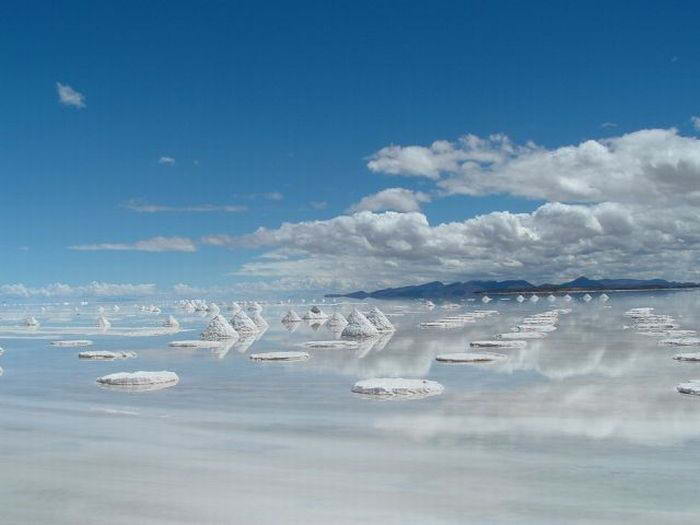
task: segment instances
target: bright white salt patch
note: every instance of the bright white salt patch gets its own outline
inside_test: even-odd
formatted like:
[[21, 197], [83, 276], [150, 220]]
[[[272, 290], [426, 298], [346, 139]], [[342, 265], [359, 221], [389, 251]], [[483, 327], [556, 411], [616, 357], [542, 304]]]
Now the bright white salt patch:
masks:
[[249, 355], [251, 360], [262, 361], [300, 361], [309, 359], [309, 353], [304, 352], [285, 351], [287, 352], [272, 352], [253, 354]]
[[302, 346], [311, 349], [354, 349], [358, 347], [359, 343], [355, 341], [333, 340], [327, 341], [311, 341], [299, 344]]
[[356, 309], [354, 309], [347, 319], [348, 323], [341, 335], [342, 337], [351, 338], [364, 338], [376, 336], [379, 332], [371, 322], [360, 312]]
[[480, 340], [470, 342], [470, 347], [495, 348], [523, 348], [527, 346], [527, 341], [519, 340]]
[[700, 395], [700, 380], [690, 380], [677, 386], [677, 390], [679, 393], [691, 395]]
[[660, 345], [675, 346], [695, 346], [700, 345], [700, 338], [669, 338], [658, 341]]
[[490, 352], [469, 352], [467, 353], [458, 353], [444, 354], [436, 356], [436, 361], [454, 363], [478, 363], [502, 361], [507, 359], [507, 355]]
[[530, 297], [530, 301], [534, 303], [538, 302], [539, 301], [539, 297], [535, 294], [534, 294]]
[[523, 332], [544, 332], [542, 333], [557, 331], [557, 327], [553, 325], [523, 324], [525, 325], [516, 325], [516, 331]]
[[700, 361], [700, 353], [682, 353], [674, 356], [673, 359], [679, 361], [685, 361], [696, 362]]
[[135, 352], [122, 352], [100, 351], [87, 351], [85, 352], [80, 352], [77, 356], [81, 359], [104, 360], [113, 360], [135, 358], [138, 356]]
[[238, 332], [234, 329], [224, 317], [219, 314], [215, 314], [212, 318], [209, 324], [201, 334], [201, 339], [206, 340], [237, 340], [239, 336]]
[[481, 300], [482, 302], [486, 304], [492, 301], [492, 300], [489, 296], [485, 295], [484, 295]]
[[97, 383], [103, 386], [115, 387], [138, 390], [145, 386], [147, 390], [150, 387], [164, 388], [176, 385], [180, 379], [176, 373], [168, 371], [159, 371], [155, 372], [147, 371], [137, 371], [132, 373], [124, 372], [115, 373], [103, 376], [97, 379]]
[[525, 301], [525, 297], [523, 295], [519, 295], [516, 297], [516, 301], [520, 303], [524, 302]]
[[370, 323], [380, 332], [386, 332], [393, 331], [396, 329], [393, 325], [381, 310], [375, 306], [370, 309], [370, 310], [365, 316]]
[[222, 341], [196, 340], [180, 340], [178, 341], [173, 341], [169, 343], [169, 347], [180, 348], [218, 348], [222, 346]]
[[25, 326], [30, 327], [37, 327], [41, 325], [35, 317], [29, 317], [25, 319], [24, 324]]
[[599, 300], [602, 302], [605, 302], [609, 300], [609, 296], [607, 294], [603, 293], [599, 296]]
[[95, 322], [95, 326], [102, 329], [107, 329], [111, 327], [111, 324], [109, 320], [103, 316], [99, 316], [96, 320]]
[[164, 321], [163, 326], [169, 328], [180, 328], [180, 323], [171, 315], [169, 315], [167, 319]]
[[537, 339], [544, 338], [545, 334], [538, 332], [516, 332], [512, 333], [508, 333], [500, 334], [498, 338], [506, 340], [531, 339]]
[[289, 310], [282, 319], [281, 322], [284, 323], [292, 323], [299, 322], [302, 320], [300, 316], [293, 310]]
[[587, 302], [591, 301], [592, 297], [587, 293], [581, 298], [586, 302]]
[[445, 388], [439, 383], [434, 381], [419, 379], [389, 378], [376, 378], [359, 381], [352, 387], [352, 392], [365, 395], [388, 397], [424, 397], [442, 394]]
[[90, 340], [57, 340], [50, 343], [52, 346], [61, 347], [76, 347], [91, 346], [94, 342]]
[[235, 331], [241, 335], [245, 335], [255, 333], [259, 330], [257, 327], [247, 314], [241, 309], [231, 318], [230, 324]]

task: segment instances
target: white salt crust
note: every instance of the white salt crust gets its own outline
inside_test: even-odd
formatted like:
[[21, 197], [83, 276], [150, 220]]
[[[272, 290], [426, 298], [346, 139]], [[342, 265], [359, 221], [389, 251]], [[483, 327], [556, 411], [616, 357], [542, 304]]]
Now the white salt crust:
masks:
[[252, 354], [250, 355], [250, 359], [256, 361], [301, 361], [309, 359], [309, 354], [305, 352], [283, 351], [285, 352], [272, 352]]
[[352, 387], [352, 392], [365, 395], [383, 397], [408, 397], [412, 398], [439, 395], [443, 393], [444, 388], [440, 383], [433, 381], [421, 379], [387, 378], [376, 378], [359, 381]]

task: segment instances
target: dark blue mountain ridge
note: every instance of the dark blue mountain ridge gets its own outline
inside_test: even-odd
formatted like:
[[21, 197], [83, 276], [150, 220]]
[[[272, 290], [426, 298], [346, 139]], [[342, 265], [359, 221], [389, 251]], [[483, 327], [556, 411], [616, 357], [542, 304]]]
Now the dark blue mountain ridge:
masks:
[[540, 293], [544, 292], [557, 293], [611, 290], [653, 290], [699, 288], [700, 284], [689, 282], [679, 282], [656, 279], [645, 280], [637, 279], [604, 279], [594, 280], [582, 276], [571, 281], [559, 284], [548, 284], [536, 285], [524, 280], [487, 281], [477, 280], [447, 284], [437, 281], [416, 285], [384, 289], [371, 292], [361, 291], [344, 294], [327, 294], [326, 297], [339, 297], [387, 299], [458, 299], [468, 295], [490, 293], [495, 294]]

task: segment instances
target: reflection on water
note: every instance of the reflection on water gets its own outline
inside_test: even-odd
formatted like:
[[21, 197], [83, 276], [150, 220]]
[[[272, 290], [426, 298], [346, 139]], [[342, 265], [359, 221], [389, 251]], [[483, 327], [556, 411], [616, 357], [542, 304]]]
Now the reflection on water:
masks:
[[[610, 294], [609, 308], [599, 301], [492, 301], [501, 314], [447, 329], [419, 329], [417, 324], [484, 308], [474, 301], [455, 311], [400, 303], [382, 304], [398, 331], [342, 349], [307, 349], [312, 358], [302, 363], [254, 366], [247, 353], [297, 350], [301, 342], [338, 338], [331, 325], [302, 322], [289, 326], [279, 323], [287, 308], [267, 306], [263, 312], [271, 327], [265, 332], [216, 349], [174, 349], [167, 346], [174, 333], [160, 329], [163, 316], [172, 313], [181, 323], [183, 340], [201, 332], [207, 317], [159, 305], [164, 315], [144, 314], [125, 304], [118, 313], [105, 308], [112, 326], [105, 334], [91, 326], [96, 309], [85, 304], [77, 314], [71, 306], [4, 308], [0, 322], [4, 376], [0, 377], [0, 497], [4, 523], [246, 523], [356, 523], [364, 519], [392, 523], [619, 523], [631, 519], [644, 523], [693, 523], [700, 508], [696, 496], [697, 464], [700, 459], [700, 398], [678, 395], [676, 384], [700, 377], [700, 363], [674, 361], [675, 349], [658, 345], [658, 338], [626, 329], [625, 310], [646, 305], [677, 319], [682, 329], [698, 329], [700, 318], [700, 293], [650, 295]], [[522, 317], [565, 305], [573, 309], [545, 339], [528, 341], [526, 348], [499, 349], [509, 360], [485, 365], [452, 366], [435, 362], [435, 355], [467, 351], [470, 340], [488, 340], [518, 324]], [[349, 392], [356, 380], [374, 377], [429, 378], [445, 386], [442, 396], [406, 403], [368, 403]], [[137, 394], [98, 388], [94, 379], [110, 373], [135, 370], [172, 370], [181, 378], [176, 387]], [[90, 334], [95, 350], [136, 351], [139, 357], [129, 362], [80, 362], [77, 348], [51, 347], [51, 338]], [[32, 314], [42, 325], [31, 333], [17, 323]]]

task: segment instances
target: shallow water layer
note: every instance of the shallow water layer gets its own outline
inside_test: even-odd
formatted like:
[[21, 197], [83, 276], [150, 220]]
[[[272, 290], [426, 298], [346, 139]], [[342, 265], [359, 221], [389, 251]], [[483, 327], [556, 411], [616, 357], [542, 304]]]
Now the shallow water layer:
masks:
[[[0, 361], [0, 505], [3, 523], [103, 524], [244, 523], [356, 523], [362, 520], [380, 520], [384, 523], [617, 523], [633, 519], [640, 523], [695, 523], [700, 512], [697, 490], [700, 456], [700, 397], [678, 395], [674, 387], [687, 379], [700, 379], [700, 363], [673, 361], [678, 349], [657, 345], [660, 338], [636, 334], [622, 314], [628, 308], [646, 306], [675, 317], [684, 329], [699, 328], [700, 293], [612, 294], [610, 302], [519, 302], [495, 300], [485, 307], [472, 301], [455, 310], [427, 310], [414, 304], [379, 303], [389, 317], [398, 328], [394, 335], [353, 349], [300, 348], [300, 342], [334, 339], [332, 331], [300, 322], [292, 333], [279, 322], [287, 308], [267, 306], [263, 313], [271, 327], [256, 341], [221, 349], [169, 348], [170, 340], [198, 338], [207, 318], [164, 306], [163, 315], [143, 314], [127, 304], [117, 313], [107, 313], [113, 328], [104, 332], [92, 328], [94, 316], [88, 304], [77, 317], [70, 308], [4, 307], [0, 313], [0, 344], [6, 351]], [[488, 340], [511, 329], [524, 315], [569, 306], [574, 312], [561, 317], [558, 330], [524, 348], [499, 349], [509, 360], [482, 364], [436, 363], [437, 354], [467, 352], [471, 340]], [[355, 381], [374, 377], [428, 378], [445, 386], [443, 395], [423, 399], [375, 401], [351, 393]], [[172, 370], [181, 378], [176, 386], [158, 391], [129, 393], [98, 388], [94, 379], [110, 373], [137, 370]], [[127, 361], [95, 362], [77, 359], [81, 349], [53, 347], [48, 342], [58, 338], [93, 339], [91, 350], [135, 351], [139, 357]], [[500, 315], [448, 328], [417, 328], [419, 323], [482, 308], [500, 310]], [[302, 350], [311, 354], [306, 362], [251, 362], [250, 353]], [[180, 333], [159, 333], [156, 329], [170, 312], [183, 324]], [[34, 314], [42, 324], [37, 330], [18, 326], [25, 315]], [[348, 314], [350, 304], [338, 308]]]

